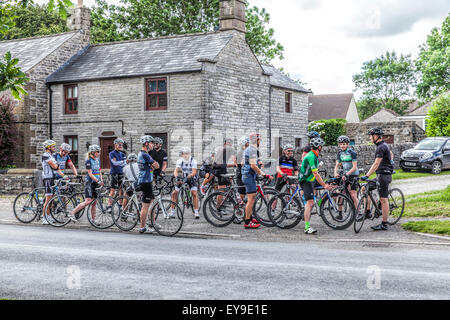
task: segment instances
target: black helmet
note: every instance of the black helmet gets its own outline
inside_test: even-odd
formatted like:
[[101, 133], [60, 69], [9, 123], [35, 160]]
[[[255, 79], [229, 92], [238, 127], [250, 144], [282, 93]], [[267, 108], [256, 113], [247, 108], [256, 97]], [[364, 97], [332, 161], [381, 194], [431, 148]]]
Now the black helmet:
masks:
[[382, 136], [384, 133], [382, 128], [380, 127], [377, 127], [369, 129], [368, 134], [369, 135], [375, 135]]
[[338, 143], [350, 143], [350, 141], [349, 137], [348, 137], [344, 135], [343, 136], [339, 136], [337, 140]]
[[316, 131], [311, 131], [307, 133], [307, 136], [311, 139], [317, 137], [319, 137], [320, 139], [320, 134]]
[[310, 140], [310, 144], [313, 150], [314, 149], [316, 150], [320, 147], [318, 146], [323, 146], [325, 144], [324, 140], [319, 137], [315, 137]]

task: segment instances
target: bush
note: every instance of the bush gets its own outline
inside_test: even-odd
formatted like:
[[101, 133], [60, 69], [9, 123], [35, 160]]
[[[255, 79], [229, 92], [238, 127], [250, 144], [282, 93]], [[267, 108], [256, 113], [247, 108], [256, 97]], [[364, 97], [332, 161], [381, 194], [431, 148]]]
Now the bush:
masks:
[[428, 116], [427, 121], [426, 133], [427, 137], [440, 136], [450, 136], [450, 93], [446, 93], [437, 98], [432, 104], [428, 111], [427, 116]]
[[342, 135], [346, 135], [345, 123], [346, 125], [346, 119], [331, 119], [327, 120], [318, 120], [308, 123], [308, 131], [314, 130], [320, 133], [321, 137], [325, 141], [325, 145], [333, 145], [333, 146], [337, 144], [337, 138]]
[[12, 161], [12, 158], [16, 144], [18, 131], [14, 122], [15, 121], [14, 117], [13, 110], [15, 103], [14, 99], [10, 96], [5, 94], [0, 97], [0, 167], [4, 168], [10, 166]]

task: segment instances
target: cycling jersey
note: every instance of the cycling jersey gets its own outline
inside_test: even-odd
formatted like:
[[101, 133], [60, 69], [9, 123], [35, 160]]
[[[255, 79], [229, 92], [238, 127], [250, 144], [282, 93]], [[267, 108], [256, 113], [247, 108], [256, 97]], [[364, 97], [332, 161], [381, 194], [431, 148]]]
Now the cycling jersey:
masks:
[[[71, 164], [71, 159], [69, 155], [64, 156], [63, 158], [60, 153], [56, 153], [53, 155], [61, 170], [67, 169], [66, 168], [66, 164], [67, 166], [70, 162]], [[55, 178], [57, 179], [61, 179], [62, 177], [56, 172], [58, 171], [54, 171]]]
[[192, 173], [192, 169], [197, 169], [197, 161], [192, 157], [190, 157], [189, 161], [184, 160], [184, 158], [179, 158], [176, 164], [176, 168], [180, 168], [182, 171], [183, 177], [186, 177]]
[[164, 161], [168, 162], [168, 156], [166, 151], [162, 149], [158, 150], [160, 151], [152, 150], [150, 152], [150, 156], [159, 164], [160, 168], [153, 171], [155, 176], [159, 176], [160, 175], [163, 164]]
[[241, 171], [243, 176], [244, 175], [256, 175], [256, 172], [251, 168], [250, 161], [252, 159], [254, 159], [258, 161], [258, 151], [254, 146], [250, 146], [244, 150], [244, 164]]
[[138, 184], [149, 183], [151, 183], [153, 179], [153, 169], [151, 166], [155, 161], [148, 153], [144, 151], [140, 151], [138, 158], [139, 175], [138, 176]]
[[379, 166], [376, 171], [377, 174], [392, 174], [394, 168], [391, 162], [391, 154], [388, 145], [383, 141], [379, 141], [381, 142], [376, 143], [377, 149], [376, 147], [376, 152], [375, 157], [378, 158], [382, 158], [382, 160]]
[[305, 157], [302, 162], [300, 170], [299, 179], [300, 182], [308, 181], [309, 182], [315, 181], [315, 177], [313, 173], [317, 171], [318, 169], [318, 158], [316, 153], [312, 149]]
[[50, 179], [54, 178], [54, 172], [52, 167], [50, 166], [49, 161], [51, 161], [55, 163], [57, 163], [57, 162], [54, 157], [50, 152], [44, 152], [41, 158], [42, 164], [42, 178], [45, 179]]
[[[85, 166], [86, 170], [92, 170], [92, 174], [97, 180], [98, 182], [100, 179], [100, 169], [101, 171], [100, 165], [100, 161], [98, 158], [94, 159], [90, 157], [85, 161]], [[95, 181], [91, 178], [88, 173], [86, 176], [86, 181], [90, 183]]]
[[[295, 158], [291, 157], [288, 157], [284, 155], [279, 158], [279, 164], [278, 164], [282, 172], [290, 176], [294, 175], [294, 171], [298, 171], [298, 164]], [[278, 173], [277, 177], [280, 178], [282, 175]]]
[[126, 156], [124, 152], [116, 150], [114, 150], [109, 153], [110, 167], [110, 173], [111, 175], [118, 174], [123, 174], [123, 167], [127, 164], [126, 160]]
[[[353, 166], [353, 162], [357, 162], [357, 155], [355, 151], [349, 148], [347, 148], [347, 149], [343, 151], [341, 149], [337, 155], [337, 161], [342, 164], [344, 172], [346, 173], [351, 170]], [[359, 176], [359, 170], [357, 169], [350, 175]]]

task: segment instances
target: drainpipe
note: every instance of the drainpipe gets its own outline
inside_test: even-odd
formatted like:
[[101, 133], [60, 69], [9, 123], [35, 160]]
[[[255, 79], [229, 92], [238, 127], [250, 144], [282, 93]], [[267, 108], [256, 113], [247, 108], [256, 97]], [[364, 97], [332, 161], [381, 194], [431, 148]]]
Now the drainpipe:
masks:
[[53, 138], [52, 125], [52, 90], [50, 84], [47, 84], [48, 93], [49, 97], [49, 138], [51, 139]]
[[268, 146], [268, 157], [271, 157], [271, 140], [272, 136], [271, 131], [271, 106], [272, 88], [273, 90], [272, 86], [269, 86], [269, 128], [268, 137], [269, 141]]

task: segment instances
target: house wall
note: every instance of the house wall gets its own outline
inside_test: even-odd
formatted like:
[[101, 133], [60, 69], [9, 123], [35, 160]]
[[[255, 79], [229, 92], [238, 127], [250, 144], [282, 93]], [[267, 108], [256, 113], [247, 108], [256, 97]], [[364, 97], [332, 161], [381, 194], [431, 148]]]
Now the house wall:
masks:
[[[172, 166], [179, 156], [176, 150], [185, 145], [190, 145], [189, 135], [194, 135], [194, 120], [201, 120], [203, 97], [203, 78], [201, 73], [184, 73], [178, 74], [166, 75], [168, 83], [168, 110], [145, 111], [145, 79], [152, 77], [142, 77], [91, 81], [78, 83], [78, 114], [64, 114], [64, 93], [62, 84], [52, 85], [53, 95], [53, 103], [52, 108], [55, 122], [64, 124], [53, 124], [54, 138], [57, 143], [62, 143], [64, 135], [78, 135], [79, 147], [79, 164], [82, 164], [87, 150], [86, 143], [95, 144], [100, 144], [100, 138], [105, 137], [102, 132], [113, 131], [113, 137], [122, 137], [128, 145], [127, 152], [136, 152], [140, 151], [139, 137], [147, 133], [168, 133], [169, 147], [163, 146], [169, 153], [170, 160], [168, 165]], [[122, 134], [122, 124], [116, 120], [123, 120], [125, 135]], [[91, 120], [95, 123], [86, 123]]]
[[357, 109], [356, 104], [354, 97], [352, 97], [347, 114], [346, 119], [348, 123], [359, 123], [360, 121]]
[[389, 112], [383, 109], [363, 121], [364, 123], [379, 122], [389, 123], [388, 122], [398, 121], [398, 119], [396, 116]]

